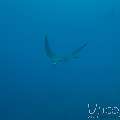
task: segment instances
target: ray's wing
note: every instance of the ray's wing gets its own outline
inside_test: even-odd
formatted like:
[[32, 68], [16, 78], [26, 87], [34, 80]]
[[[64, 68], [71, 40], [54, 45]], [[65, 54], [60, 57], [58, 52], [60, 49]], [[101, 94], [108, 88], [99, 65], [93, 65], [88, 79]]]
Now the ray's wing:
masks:
[[72, 53], [71, 57], [75, 58], [79, 58], [79, 56], [78, 56], [81, 51], [82, 50], [87, 46], [88, 42], [85, 43], [79, 48], [72, 52]]
[[48, 42], [48, 38], [46, 34], [44, 40], [45, 44], [44, 42], [45, 47], [44, 45], [45, 49], [45, 51], [47, 56], [52, 59], [53, 58], [56, 56], [55, 54], [50, 47], [49, 43]]

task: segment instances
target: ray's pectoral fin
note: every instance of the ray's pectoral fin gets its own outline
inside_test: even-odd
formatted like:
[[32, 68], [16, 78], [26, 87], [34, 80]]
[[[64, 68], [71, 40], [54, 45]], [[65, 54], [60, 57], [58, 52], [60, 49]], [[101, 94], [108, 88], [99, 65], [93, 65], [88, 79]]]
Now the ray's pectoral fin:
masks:
[[80, 57], [80, 54], [81, 50], [82, 50], [86, 47], [88, 43], [84, 43], [81, 47], [72, 52], [72, 58], [77, 59], [81, 58]]
[[50, 59], [54, 59], [56, 56], [56, 55], [52, 50], [50, 47], [48, 40], [48, 38], [46, 34], [45, 37], [45, 47], [44, 45], [46, 54]]
[[61, 60], [61, 58], [56, 55], [52, 50], [49, 44], [47, 35], [45, 35], [45, 47], [44, 45], [45, 49], [46, 55], [49, 57], [53, 64], [56, 64], [60, 62]]

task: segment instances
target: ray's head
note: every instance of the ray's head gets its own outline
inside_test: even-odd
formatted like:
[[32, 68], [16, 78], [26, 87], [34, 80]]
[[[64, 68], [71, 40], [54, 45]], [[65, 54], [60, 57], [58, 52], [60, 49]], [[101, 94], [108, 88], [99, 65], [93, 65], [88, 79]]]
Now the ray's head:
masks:
[[57, 57], [53, 59], [52, 60], [52, 64], [54, 64], [55, 65], [60, 63], [64, 61], [63, 60], [62, 58]]

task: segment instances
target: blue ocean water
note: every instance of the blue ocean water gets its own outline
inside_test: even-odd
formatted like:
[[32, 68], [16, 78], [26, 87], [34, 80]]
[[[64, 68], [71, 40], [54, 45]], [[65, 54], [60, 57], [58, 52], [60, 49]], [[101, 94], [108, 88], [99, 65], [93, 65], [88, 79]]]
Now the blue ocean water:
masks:
[[[96, 104], [108, 104], [106, 105], [120, 104], [120, 87], [119, 89], [120, 81], [120, 53], [119, 55], [120, 47], [119, 48], [120, 40], [120, 2], [117, 0], [70, 0], [46, 0], [42, 1], [34, 0], [10, 0], [1, 0], [0, 3], [0, 119], [3, 120], [82, 120], [80, 119], [87, 120], [88, 114], [87, 106], [89, 103]], [[48, 36], [48, 40], [53, 50], [57, 53], [62, 55], [68, 53], [81, 46], [84, 42], [88, 42], [87, 46], [80, 54], [80, 59], [71, 61], [66, 63], [53, 66], [51, 62], [45, 53], [44, 44], [44, 37], [47, 32]]]

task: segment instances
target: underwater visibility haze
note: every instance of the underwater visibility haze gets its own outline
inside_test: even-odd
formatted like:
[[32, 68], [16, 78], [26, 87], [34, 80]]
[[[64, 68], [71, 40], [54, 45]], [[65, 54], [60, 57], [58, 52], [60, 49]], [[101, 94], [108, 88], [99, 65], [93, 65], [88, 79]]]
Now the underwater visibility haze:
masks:
[[0, 120], [88, 120], [88, 104], [99, 105], [102, 105], [104, 109], [107, 106], [120, 106], [120, 33], [120, 0], [45, 0], [6, 0], [1, 0], [0, 3]]

